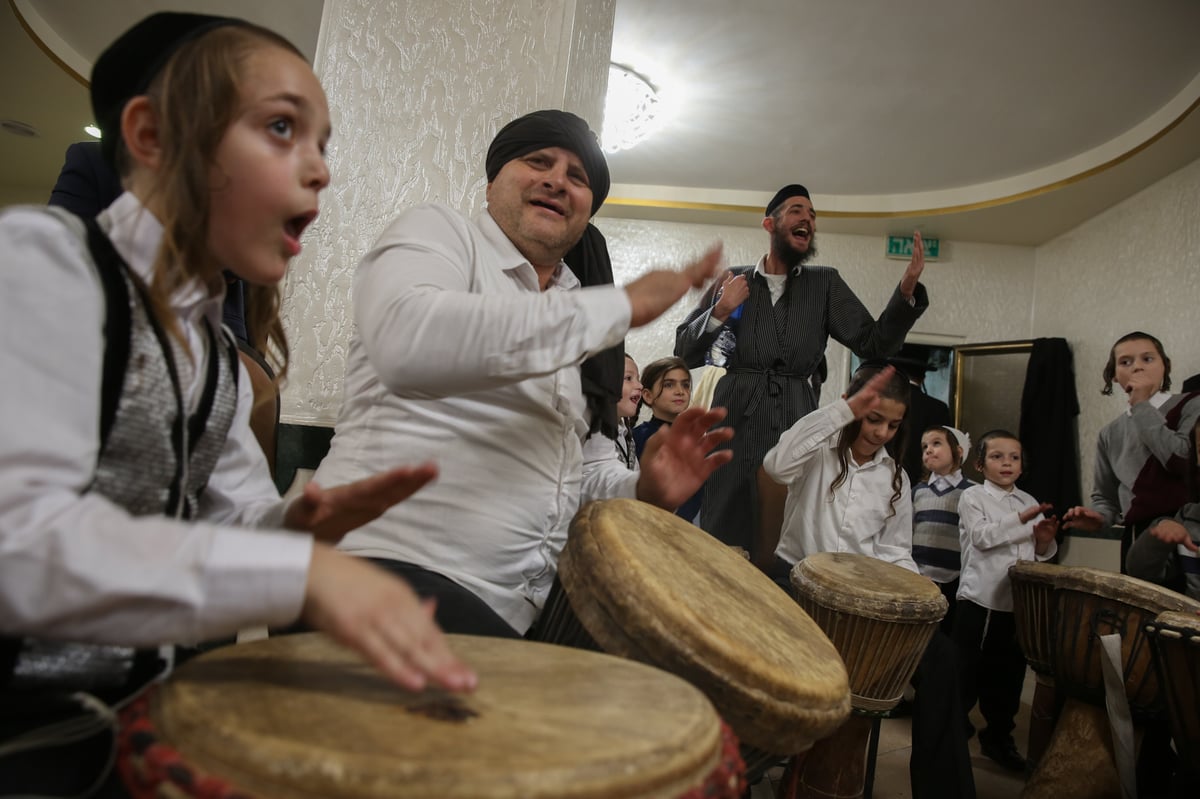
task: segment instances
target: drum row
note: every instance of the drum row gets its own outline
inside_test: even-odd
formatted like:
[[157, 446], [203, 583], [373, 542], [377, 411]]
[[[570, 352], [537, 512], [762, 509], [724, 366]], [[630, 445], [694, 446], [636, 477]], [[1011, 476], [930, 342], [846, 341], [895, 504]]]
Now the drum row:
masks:
[[532, 642], [450, 636], [451, 646], [479, 673], [479, 688], [470, 695], [403, 692], [322, 635], [287, 636], [221, 649], [192, 660], [125, 712], [119, 765], [133, 796], [314, 797], [737, 797], [770, 765], [811, 750], [798, 769], [794, 795], [861, 795], [865, 752], [863, 721], [896, 705], [946, 605], [933, 583], [895, 566], [857, 555], [813, 555], [795, 567], [790, 597], [740, 555], [672, 514], [635, 501], [616, 500], [588, 505], [577, 515], [559, 565], [559, 577]]
[[[1156, 585], [1108, 571], [1021, 561], [1010, 569], [1018, 639], [1037, 680], [1031, 717], [1029, 755], [1037, 766], [1022, 795], [1026, 797], [1121, 797], [1123, 777], [1127, 787], [1132, 775], [1120, 773], [1120, 737], [1112, 734], [1109, 707], [1119, 719], [1126, 708], [1132, 724], [1169, 721], [1181, 762], [1200, 763], [1200, 603]], [[1105, 677], [1105, 638], [1115, 655], [1107, 684]]]

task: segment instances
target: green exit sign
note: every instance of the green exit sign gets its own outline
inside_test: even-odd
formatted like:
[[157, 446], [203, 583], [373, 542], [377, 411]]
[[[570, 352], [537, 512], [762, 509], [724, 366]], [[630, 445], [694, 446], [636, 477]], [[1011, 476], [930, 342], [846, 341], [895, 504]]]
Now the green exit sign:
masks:
[[[914, 240], [912, 236], [888, 236], [886, 254], [887, 258], [908, 259], [912, 257]], [[938, 261], [939, 254], [940, 240], [936, 238], [925, 238], [923, 240], [926, 261]]]

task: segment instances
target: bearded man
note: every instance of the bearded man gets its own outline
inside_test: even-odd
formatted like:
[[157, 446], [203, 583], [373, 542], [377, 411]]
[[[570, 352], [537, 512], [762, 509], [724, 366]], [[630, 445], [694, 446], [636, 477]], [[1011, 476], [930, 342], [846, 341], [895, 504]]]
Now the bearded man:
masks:
[[713, 406], [729, 410], [724, 424], [734, 427], [733, 462], [712, 474], [706, 484], [699, 525], [724, 542], [750, 550], [758, 522], [757, 473], [768, 450], [795, 421], [817, 407], [821, 367], [828, 338], [832, 337], [864, 359], [881, 358], [898, 351], [911, 327], [929, 305], [926, 290], [918, 281], [925, 265], [920, 233], [914, 233], [913, 257], [883, 313], [875, 320], [834, 268], [806, 265], [816, 254], [816, 214], [806, 187], [794, 183], [780, 189], [766, 207], [763, 227], [770, 237], [770, 250], [756, 265], [731, 268], [678, 328], [675, 352], [694, 369], [705, 364], [716, 345], [727, 371], [715, 388]]

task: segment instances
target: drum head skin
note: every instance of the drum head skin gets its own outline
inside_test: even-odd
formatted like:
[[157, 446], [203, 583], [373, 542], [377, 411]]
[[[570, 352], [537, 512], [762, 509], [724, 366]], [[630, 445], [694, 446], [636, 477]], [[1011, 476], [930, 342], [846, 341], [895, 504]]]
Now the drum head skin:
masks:
[[796, 602], [737, 552], [701, 530], [662, 509], [632, 499], [590, 503], [576, 515], [559, 567], [559, 578], [582, 625], [606, 652], [649, 663], [682, 677], [706, 693], [743, 742], [763, 750], [786, 755], [804, 750], [839, 726], [849, 713], [848, 675], [834, 646]]
[[794, 588], [820, 605], [870, 619], [914, 623], [938, 622], [946, 613], [948, 603], [932, 580], [898, 566], [869, 556], [846, 553], [817, 553], [807, 557], [794, 567], [791, 578]]
[[476, 692], [457, 696], [433, 689], [414, 694], [393, 686], [355, 654], [317, 633], [281, 637], [215, 650], [185, 664], [151, 698], [150, 716], [159, 735], [196, 768], [224, 778], [242, 790], [271, 799], [522, 797], [676, 797], [703, 783], [719, 761], [721, 746], [720, 720], [708, 700], [685, 681], [638, 663], [597, 653], [529, 642], [450, 635], [451, 648], [480, 674]]

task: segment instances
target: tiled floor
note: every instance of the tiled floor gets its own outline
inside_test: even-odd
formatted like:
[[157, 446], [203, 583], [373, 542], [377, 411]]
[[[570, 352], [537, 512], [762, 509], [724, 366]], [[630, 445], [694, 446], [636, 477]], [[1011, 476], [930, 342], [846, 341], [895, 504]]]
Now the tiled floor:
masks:
[[[911, 747], [911, 724], [908, 718], [886, 719], [882, 721], [873, 793], [874, 799], [911, 799], [908, 764]], [[980, 753], [977, 737], [969, 741], [977, 795], [977, 799], [1013, 799], [1019, 796], [1024, 784], [1024, 776], [1006, 771]], [[1024, 755], [1028, 736], [1029, 712], [1034, 683], [1033, 673], [1027, 670], [1021, 705], [1014, 734], [1018, 747]], [[751, 789], [751, 799], [772, 799], [775, 794], [776, 782], [781, 774], [781, 769], [776, 769]], [[976, 728], [983, 728], [983, 722], [976, 709], [970, 716]]]

